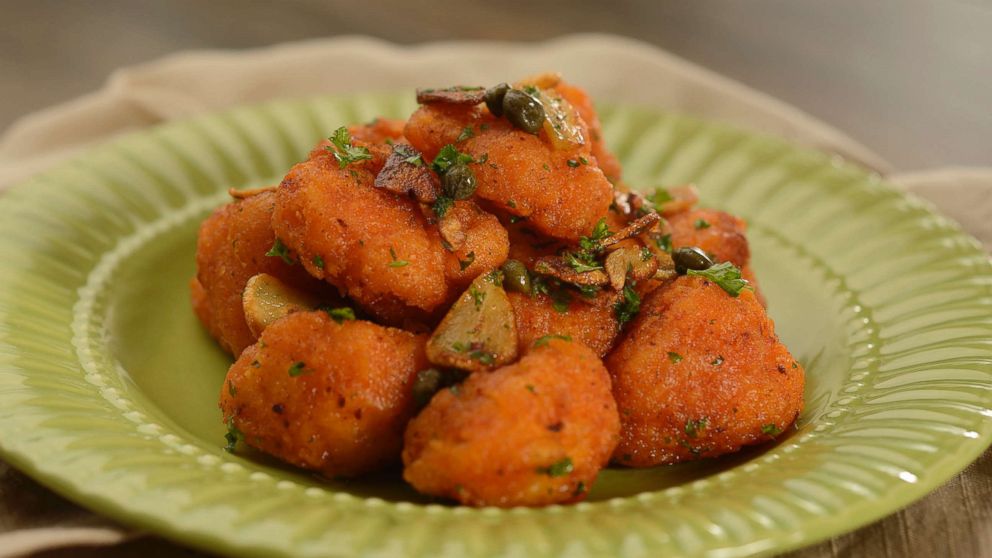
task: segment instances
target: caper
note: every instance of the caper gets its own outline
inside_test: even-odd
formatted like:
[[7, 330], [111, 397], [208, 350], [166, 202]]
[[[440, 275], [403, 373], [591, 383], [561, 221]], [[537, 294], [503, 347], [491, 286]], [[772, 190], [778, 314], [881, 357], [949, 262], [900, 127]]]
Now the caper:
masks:
[[435, 368], [428, 368], [417, 373], [412, 388], [412, 392], [415, 403], [418, 409], [427, 405], [436, 392], [442, 388], [443, 377], [442, 372]]
[[530, 133], [536, 134], [542, 128], [545, 118], [545, 114], [543, 106], [538, 100], [522, 91], [509, 89], [504, 96], [502, 109], [510, 123], [517, 128]]
[[528, 271], [524, 264], [517, 260], [511, 259], [505, 262], [501, 267], [504, 275], [504, 287], [508, 289], [529, 295], [532, 293], [532, 285], [530, 276]]
[[688, 270], [704, 270], [709, 268], [715, 264], [708, 255], [698, 247], [682, 247], [673, 251], [672, 258], [675, 264], [676, 272], [680, 275], [685, 275]]
[[456, 163], [447, 169], [442, 178], [442, 185], [445, 195], [456, 200], [462, 200], [470, 198], [474, 193], [477, 187], [476, 178], [473, 171], [464, 163]]
[[492, 115], [498, 117], [503, 116], [503, 103], [505, 95], [510, 89], [509, 85], [505, 83], [501, 83], [486, 90], [484, 98], [487, 107]]

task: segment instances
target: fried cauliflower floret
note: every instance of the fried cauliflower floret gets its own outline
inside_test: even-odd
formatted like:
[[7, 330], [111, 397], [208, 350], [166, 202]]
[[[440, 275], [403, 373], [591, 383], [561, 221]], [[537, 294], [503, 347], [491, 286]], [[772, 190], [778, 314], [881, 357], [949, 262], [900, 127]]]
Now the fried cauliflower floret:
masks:
[[265, 329], [259, 342], [246, 350], [230, 369], [221, 391], [220, 404], [225, 422], [242, 434], [246, 444], [294, 465], [319, 472], [326, 476], [354, 476], [374, 470], [399, 460], [405, 425], [414, 412], [412, 384], [418, 370], [428, 367], [424, 351], [426, 337], [361, 321], [345, 321], [338, 324], [323, 311], [293, 313]]
[[197, 315], [222, 348], [237, 357], [245, 347], [255, 342], [255, 338], [248, 329], [242, 304], [242, 293], [248, 280], [257, 273], [268, 273], [295, 287], [314, 292], [326, 291], [319, 281], [314, 280], [298, 265], [290, 265], [280, 258], [265, 256], [273, 247], [275, 235], [270, 224], [275, 195], [270, 192], [264, 192], [228, 204], [216, 210], [200, 227], [196, 252], [197, 275], [191, 282], [191, 299]]
[[456, 201], [439, 226], [441, 229], [449, 225], [458, 230], [452, 235], [456, 241], [448, 243], [451, 249], [446, 251], [445, 275], [455, 295], [459, 294], [479, 275], [498, 267], [506, 260], [510, 248], [508, 234], [495, 216], [482, 210], [473, 201]]
[[294, 166], [283, 180], [277, 191], [272, 223], [277, 236], [300, 260], [309, 273], [334, 285], [372, 315], [389, 324], [399, 325], [409, 320], [422, 320], [451, 297], [446, 274], [446, 254], [436, 228], [429, 226], [415, 201], [374, 187], [374, 175], [364, 160], [342, 168], [331, 152], [315, 150], [310, 159]]
[[[496, 119], [480, 106], [469, 107], [456, 105], [428, 104], [418, 108], [408, 121], [404, 133], [409, 142], [427, 157], [432, 159], [446, 144], [453, 144], [461, 151], [482, 162], [470, 165], [477, 179], [476, 196], [487, 201], [501, 211], [528, 219], [534, 228], [546, 235], [573, 241], [589, 232], [599, 218], [605, 214], [613, 200], [611, 185], [597, 163], [592, 139], [570, 149], [555, 149], [545, 137], [514, 129], [506, 119]], [[578, 124], [587, 139], [591, 134], [579, 111]]]
[[534, 296], [511, 291], [507, 293], [513, 309], [520, 347], [527, 347], [540, 338], [549, 335], [563, 335], [571, 337], [573, 341], [584, 344], [601, 357], [611, 349], [619, 331], [619, 326], [612, 306], [618, 297], [604, 292], [591, 300], [579, 300], [575, 295], [566, 303], [562, 303], [558, 306], [566, 310], [560, 313], [551, 297], [540, 293]]
[[645, 467], [737, 452], [743, 446], [768, 441], [795, 421], [803, 406], [804, 370], [775, 335], [773, 323], [750, 290], [743, 290], [737, 298], [729, 296], [721, 287], [698, 276], [680, 277], [651, 293], [642, 303], [641, 310], [616, 348], [604, 360], [613, 380], [613, 390], [622, 419], [621, 440], [614, 454], [614, 461], [626, 466]]
[[670, 228], [672, 245], [676, 247], [694, 246], [713, 256], [716, 262], [729, 261], [739, 268], [748, 264], [750, 257], [748, 242], [745, 236], [746, 224], [743, 219], [722, 211], [707, 209], [695, 209], [670, 216], [667, 223]]
[[422, 153], [425, 160], [432, 160], [446, 144], [457, 145], [466, 127], [477, 131], [484, 127], [488, 128], [498, 121], [481, 106], [473, 106], [442, 104], [421, 105], [409, 118], [404, 129], [404, 136], [410, 144]]
[[[507, 213], [525, 217], [534, 228], [545, 235], [570, 240], [575, 240], [591, 231], [600, 217], [606, 213], [613, 200], [612, 187], [603, 173], [588, 156], [588, 147], [569, 150], [556, 150], [543, 138], [519, 130], [509, 129], [505, 121], [465, 141], [463, 150], [477, 158], [487, 154], [487, 163], [472, 166], [479, 184], [475, 195], [491, 202]], [[580, 163], [583, 158], [588, 164]]]
[[579, 343], [551, 339], [534, 348], [517, 363], [490, 372], [473, 374], [460, 387], [440, 391], [407, 428], [403, 453], [404, 478], [422, 493], [450, 498], [472, 506], [534, 506], [581, 500], [607, 461], [616, 443], [619, 421], [610, 390], [609, 376], [596, 355]]

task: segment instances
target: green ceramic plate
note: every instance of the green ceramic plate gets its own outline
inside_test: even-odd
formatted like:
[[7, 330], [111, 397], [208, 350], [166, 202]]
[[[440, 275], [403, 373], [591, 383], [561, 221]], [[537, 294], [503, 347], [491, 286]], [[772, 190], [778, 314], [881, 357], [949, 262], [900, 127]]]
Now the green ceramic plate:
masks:
[[677, 115], [627, 108], [604, 110], [606, 133], [633, 183], [651, 185], [696, 181], [707, 204], [729, 209], [749, 219], [755, 268], [781, 337], [807, 368], [806, 408], [795, 431], [773, 444], [720, 460], [647, 470], [606, 470], [585, 504], [541, 509], [468, 509], [426, 501], [399, 482], [396, 471], [357, 483], [325, 482], [256, 457], [226, 455], [216, 398], [229, 361], [204, 333], [189, 308], [187, 282], [192, 275], [196, 227], [232, 186], [271, 184], [318, 139], [340, 125], [380, 115], [403, 115], [412, 109], [412, 94], [279, 102], [196, 118], [123, 137], [14, 189], [0, 200], [0, 442], [3, 457], [70, 499], [124, 522], [209, 550], [236, 556], [629, 556], [766, 554], [807, 544], [873, 521], [919, 498], [965, 467], [989, 445], [992, 427], [992, 265], [977, 243], [944, 218], [855, 167], [780, 141]]

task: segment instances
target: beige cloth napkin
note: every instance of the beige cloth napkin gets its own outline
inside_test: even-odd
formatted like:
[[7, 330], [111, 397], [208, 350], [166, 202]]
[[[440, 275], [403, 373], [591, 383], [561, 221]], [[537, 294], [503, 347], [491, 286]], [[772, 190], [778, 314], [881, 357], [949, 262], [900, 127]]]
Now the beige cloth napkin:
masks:
[[[947, 169], [893, 176], [891, 166], [871, 151], [840, 132], [786, 104], [643, 43], [612, 36], [576, 35], [536, 44], [481, 42], [436, 43], [409, 48], [359, 36], [302, 42], [246, 51], [207, 51], [183, 53], [115, 72], [100, 91], [20, 119], [0, 137], [0, 191], [110, 137], [166, 121], [235, 105], [282, 97], [300, 97], [318, 94], [393, 90], [449, 83], [487, 84], [551, 69], [563, 72], [567, 79], [588, 89], [595, 98], [691, 113], [789, 139], [793, 142], [840, 155], [888, 177], [932, 202], [988, 245], [992, 247], [992, 169]], [[53, 500], [51, 513], [37, 513], [25, 519], [23, 491], [10, 489], [19, 477], [0, 464], [0, 558], [9, 558], [56, 546], [117, 544], [131, 535], [126, 530], [77, 510], [67, 514], [63, 502]]]

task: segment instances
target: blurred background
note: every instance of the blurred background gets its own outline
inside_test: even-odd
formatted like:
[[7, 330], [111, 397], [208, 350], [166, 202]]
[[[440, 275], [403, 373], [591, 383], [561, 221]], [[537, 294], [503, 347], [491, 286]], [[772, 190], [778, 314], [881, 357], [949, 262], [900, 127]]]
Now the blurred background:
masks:
[[618, 0], [597, 2], [592, 0], [417, 2], [394, 0], [168, 0], [104, 0], [89, 2], [66, 0], [1, 0], [0, 16], [0, 130], [8, 127], [18, 116], [96, 89], [114, 69], [182, 50], [210, 48], [238, 49], [289, 41], [346, 34], [366, 34], [402, 43], [465, 38], [535, 41], [573, 32], [609, 32], [644, 40], [793, 104], [858, 139], [903, 170], [950, 164], [992, 165], [992, 0]]

